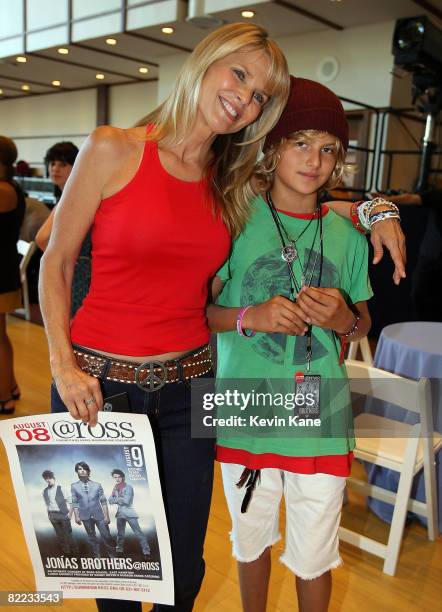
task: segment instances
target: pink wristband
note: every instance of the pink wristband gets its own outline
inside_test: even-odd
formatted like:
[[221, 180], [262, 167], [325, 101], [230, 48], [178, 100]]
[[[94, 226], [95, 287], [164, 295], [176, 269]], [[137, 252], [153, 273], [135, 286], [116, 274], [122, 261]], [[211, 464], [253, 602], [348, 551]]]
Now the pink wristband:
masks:
[[240, 309], [240, 310], [237, 316], [236, 325], [237, 331], [240, 336], [247, 337], [251, 337], [255, 336], [256, 332], [252, 330], [249, 330], [248, 334], [245, 330], [244, 331], [242, 326], [243, 318], [247, 310], [252, 307], [252, 305], [248, 305]]

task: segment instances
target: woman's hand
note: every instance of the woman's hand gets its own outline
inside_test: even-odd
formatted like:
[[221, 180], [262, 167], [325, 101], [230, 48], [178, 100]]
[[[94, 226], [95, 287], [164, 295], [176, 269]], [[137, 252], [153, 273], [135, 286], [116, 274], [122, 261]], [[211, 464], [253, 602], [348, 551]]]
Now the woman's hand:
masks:
[[78, 419], [88, 423], [92, 427], [96, 425], [97, 421], [97, 412], [102, 409], [103, 403], [102, 395], [98, 379], [87, 374], [75, 365], [69, 365], [57, 369], [53, 374], [54, 380], [60, 397], [74, 419]]
[[355, 316], [348, 306], [339, 290], [335, 288], [325, 288], [303, 287], [297, 297], [297, 301], [303, 317], [306, 322], [313, 325], [332, 330], [339, 334], [345, 334], [350, 330], [355, 320]]
[[290, 335], [303, 335], [307, 331], [307, 327], [303, 318], [303, 313], [297, 304], [282, 296], [275, 296], [263, 303], [249, 308], [244, 315], [242, 323], [243, 329], [250, 329], [256, 331], [268, 333], [274, 333], [281, 332]]
[[[374, 224], [371, 230], [371, 240], [374, 250], [373, 264], [377, 264], [382, 259], [384, 246], [388, 249], [395, 266], [393, 277], [394, 284], [398, 285], [401, 279], [406, 277], [405, 267], [406, 261], [406, 250], [405, 237], [400, 226], [400, 222], [396, 219], [387, 219]], [[376, 208], [376, 212], [380, 212], [381, 208]]]
[[[395, 266], [393, 277], [394, 283], [398, 285], [401, 279], [406, 277], [405, 269], [406, 259], [405, 237], [402, 231], [399, 220], [395, 219], [387, 219], [374, 224], [371, 231], [371, 241], [374, 248], [374, 253], [373, 264], [377, 264], [382, 259], [384, 246], [388, 249]], [[351, 219], [351, 209], [352, 203], [344, 201], [331, 201], [326, 204], [336, 213], [346, 218]], [[383, 207], [378, 205], [373, 211], [372, 214], [390, 209], [388, 205]], [[373, 194], [376, 196], [384, 197], [383, 194]], [[386, 195], [385, 199], [395, 200]]]

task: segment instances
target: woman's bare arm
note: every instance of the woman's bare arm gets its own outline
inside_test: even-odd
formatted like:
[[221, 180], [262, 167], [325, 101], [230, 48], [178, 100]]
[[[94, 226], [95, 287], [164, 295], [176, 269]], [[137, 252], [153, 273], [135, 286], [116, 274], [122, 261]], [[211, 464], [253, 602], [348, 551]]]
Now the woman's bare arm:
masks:
[[[102, 407], [102, 398], [98, 381], [78, 368], [71, 345], [69, 324], [72, 277], [76, 260], [83, 241], [92, 223], [97, 209], [103, 197], [109, 195], [127, 153], [127, 146], [122, 131], [107, 127], [102, 127], [95, 130], [86, 141], [79, 154], [55, 212], [53, 226], [48, 246], [42, 259], [39, 285], [41, 306], [49, 347], [52, 373], [61, 398], [74, 418], [81, 419], [95, 425], [97, 418], [97, 410]], [[95, 403], [86, 407], [85, 400], [94, 397]]]

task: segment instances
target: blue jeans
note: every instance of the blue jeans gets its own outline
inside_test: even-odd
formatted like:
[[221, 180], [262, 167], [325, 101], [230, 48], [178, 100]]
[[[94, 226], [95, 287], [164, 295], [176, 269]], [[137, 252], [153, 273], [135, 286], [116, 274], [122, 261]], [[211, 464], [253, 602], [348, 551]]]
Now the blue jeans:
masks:
[[90, 518], [88, 519], [83, 519], [82, 523], [87, 533], [90, 546], [94, 557], [100, 557], [100, 547], [98, 539], [97, 539], [95, 527], [97, 527], [106, 550], [109, 556], [115, 556], [115, 547], [112, 540], [109, 527], [104, 520], [98, 520], [94, 518]]
[[141, 529], [137, 518], [117, 518], [117, 542], [116, 551], [122, 553], [124, 550], [125, 535], [126, 523], [127, 522], [138, 539], [143, 555], [150, 555], [150, 548], [145, 535]]
[[[110, 397], [124, 392], [128, 394], [131, 412], [147, 414], [153, 431], [171, 544], [174, 574], [175, 606], [154, 604], [153, 611], [158, 612], [174, 611], [179, 612], [191, 612], [203, 579], [205, 570], [203, 550], [211, 499], [213, 481], [214, 439], [191, 439], [191, 395], [188, 383], [171, 383], [152, 393], [143, 392], [136, 385], [109, 381], [101, 381], [102, 397]], [[141, 612], [141, 603], [129, 601], [97, 599], [97, 607], [100, 612]], [[67, 411], [54, 385], [51, 386], [51, 412]]]
[[72, 531], [71, 520], [67, 518], [65, 514], [55, 511], [48, 511], [48, 517], [56, 533], [60, 545], [64, 554], [70, 554], [74, 555], [78, 552], [76, 543], [73, 539]]

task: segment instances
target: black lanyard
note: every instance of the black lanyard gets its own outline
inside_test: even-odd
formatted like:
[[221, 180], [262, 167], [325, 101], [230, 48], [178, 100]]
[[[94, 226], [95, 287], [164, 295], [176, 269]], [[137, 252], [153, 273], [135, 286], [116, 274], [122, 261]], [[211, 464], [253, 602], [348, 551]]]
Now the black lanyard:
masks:
[[[271, 197], [270, 192], [266, 192], [266, 197], [267, 203], [280, 239], [281, 245], [281, 257], [286, 262], [289, 275], [292, 285], [291, 292], [294, 296], [294, 292], [299, 293], [301, 288], [297, 281], [294, 273], [292, 264], [295, 259], [298, 259], [301, 270], [303, 280], [306, 281], [307, 286], [311, 286], [316, 265], [317, 257], [315, 260], [311, 271], [309, 281], [307, 278], [308, 271], [318, 231], [320, 235], [320, 267], [319, 278], [317, 286], [320, 286], [322, 277], [323, 261], [323, 225], [321, 211], [319, 201], [316, 210], [316, 214], [318, 222], [309, 253], [308, 259], [304, 268], [301, 263], [296, 247], [296, 241], [300, 239], [303, 234], [307, 230], [314, 218], [312, 218], [296, 239], [291, 240], [281, 220]], [[293, 255], [291, 257], [284, 255]]]
[[[321, 285], [323, 265], [323, 226], [322, 213], [319, 201], [317, 202], [316, 213], [318, 222], [309, 253], [308, 259], [305, 268], [302, 267], [296, 247], [296, 240], [291, 240], [281, 220], [271, 197], [270, 192], [266, 192], [266, 200], [279, 236], [282, 248], [281, 255], [282, 259], [286, 262], [291, 284], [291, 295], [295, 299], [295, 292], [299, 293], [300, 289], [295, 276], [292, 265], [293, 261], [297, 258], [301, 269], [303, 281], [307, 281], [307, 274], [317, 235], [319, 230], [320, 241], [319, 273], [317, 287]], [[310, 365], [312, 358], [312, 325], [308, 325], [306, 336], [307, 343], [306, 348], [306, 356], [307, 370], [310, 371]], [[311, 286], [313, 279], [314, 272], [316, 268], [317, 257], [315, 258], [307, 286]], [[298, 241], [302, 235], [308, 228], [314, 217], [313, 217], [297, 238]]]

